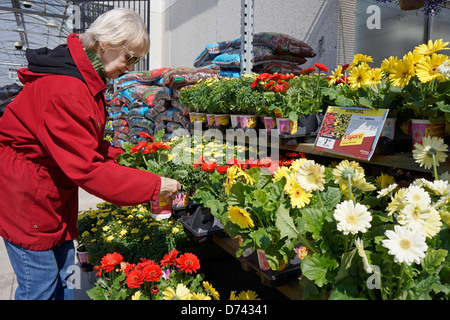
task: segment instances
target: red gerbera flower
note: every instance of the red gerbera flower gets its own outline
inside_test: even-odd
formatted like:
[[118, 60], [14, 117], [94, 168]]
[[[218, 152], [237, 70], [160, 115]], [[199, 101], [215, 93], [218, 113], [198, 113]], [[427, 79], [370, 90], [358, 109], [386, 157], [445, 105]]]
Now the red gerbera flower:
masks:
[[175, 262], [176, 258], [177, 254], [178, 256], [178, 251], [175, 249], [172, 250], [167, 253], [169, 254], [164, 255], [164, 256], [160, 263], [162, 266], [166, 266], [174, 262]]
[[141, 141], [135, 146], [130, 148], [130, 154], [137, 153], [141, 151], [145, 148], [147, 147], [147, 142], [145, 141]]
[[200, 263], [198, 258], [193, 254], [189, 253], [186, 253], [182, 255], [177, 259], [176, 260], [176, 266], [187, 273], [193, 274], [192, 273], [194, 272], [195, 274], [200, 267]]
[[124, 273], [127, 275], [132, 271], [136, 269], [136, 265], [134, 264], [128, 264], [124, 269]]
[[126, 282], [127, 282], [128, 287], [133, 288], [137, 288], [143, 283], [144, 277], [144, 273], [140, 270], [137, 269], [132, 271], [128, 274]]
[[138, 134], [142, 137], [147, 139], [147, 141], [152, 142], [154, 142], [154, 137], [149, 135], [149, 134], [144, 131], [142, 131]]
[[162, 271], [160, 266], [156, 264], [150, 264], [143, 269], [144, 279], [146, 281], [158, 281], [160, 278], [162, 274]]
[[154, 153], [159, 150], [162, 149], [171, 149], [171, 147], [170, 146], [163, 143], [159, 141], [158, 142], [154, 142], [146, 147], [143, 153]]
[[312, 73], [316, 70], [314, 68], [310, 67], [308, 68], [307, 68], [301, 71], [301, 72], [299, 73], [303, 75]]
[[204, 161], [201, 166], [201, 170], [206, 171], [204, 172], [209, 172], [213, 171], [217, 167], [217, 163], [216, 162], [208, 161]]
[[104, 256], [101, 261], [101, 268], [106, 271], [108, 272], [114, 270], [114, 269], [116, 265], [120, 265], [123, 260], [123, 258], [119, 253], [113, 252], [115, 253], [109, 253]]
[[199, 156], [197, 160], [193, 163], [193, 167], [196, 168], [200, 166], [203, 162], [204, 156]]
[[228, 171], [226, 170], [230, 167], [227, 165], [223, 165], [221, 166], [217, 166], [215, 170], [220, 174], [224, 174]]
[[317, 67], [318, 70], [321, 71], [328, 72], [329, 70], [327, 66], [323, 64], [318, 63], [314, 63], [314, 66]]

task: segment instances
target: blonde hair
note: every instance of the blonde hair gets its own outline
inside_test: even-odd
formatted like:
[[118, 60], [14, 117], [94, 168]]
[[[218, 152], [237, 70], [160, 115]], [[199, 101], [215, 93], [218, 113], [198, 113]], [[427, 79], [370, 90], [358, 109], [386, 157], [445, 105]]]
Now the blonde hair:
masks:
[[79, 36], [85, 49], [92, 49], [96, 50], [100, 41], [109, 47], [115, 48], [124, 46], [132, 53], [140, 57], [144, 56], [149, 52], [150, 40], [147, 28], [142, 19], [136, 12], [129, 9], [121, 8], [115, 8], [99, 16], [85, 32]]

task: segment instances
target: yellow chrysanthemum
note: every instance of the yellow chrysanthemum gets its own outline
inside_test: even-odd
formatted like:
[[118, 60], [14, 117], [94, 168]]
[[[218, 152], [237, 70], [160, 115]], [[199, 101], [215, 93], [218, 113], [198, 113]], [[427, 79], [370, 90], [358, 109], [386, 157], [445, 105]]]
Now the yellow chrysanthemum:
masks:
[[247, 211], [236, 206], [228, 206], [228, 217], [231, 221], [232, 222], [238, 225], [239, 227], [244, 228], [252, 228], [254, 227], [254, 223], [250, 216], [250, 215]]
[[397, 64], [398, 60], [398, 58], [393, 56], [391, 56], [388, 58], [383, 60], [381, 64], [381, 69], [385, 72], [391, 73], [392, 68]]
[[220, 296], [216, 289], [207, 281], [203, 281], [202, 284], [205, 290], [210, 293], [215, 300], [219, 300]]
[[377, 177], [376, 176], [375, 183], [380, 189], [384, 189], [388, 187], [388, 186], [396, 183], [395, 178], [387, 174], [381, 173], [381, 175]]
[[443, 39], [439, 39], [435, 41], [429, 40], [427, 44], [422, 44], [418, 46], [415, 47], [414, 51], [423, 55], [428, 56], [426, 55], [431, 55], [441, 50], [448, 49], [450, 48], [445, 47], [450, 43], [448, 42], [443, 42]]
[[355, 67], [352, 68], [347, 78], [350, 88], [355, 90], [356, 89], [363, 87], [367, 85], [368, 76], [368, 72], [371, 68], [367, 65], [368, 64], [364, 62], [359, 65]]
[[392, 85], [401, 88], [405, 87], [409, 82], [411, 78], [415, 75], [415, 72], [412, 60], [407, 57], [403, 59], [398, 61], [396, 65], [391, 69], [391, 73], [390, 74], [389, 79], [392, 83]]
[[438, 79], [438, 81], [442, 81], [446, 80], [446, 76], [438, 72], [438, 67], [446, 61], [447, 56], [440, 54], [432, 54], [431, 56], [427, 56], [422, 59], [416, 66], [416, 74], [420, 81], [423, 83], [429, 82], [435, 79]]

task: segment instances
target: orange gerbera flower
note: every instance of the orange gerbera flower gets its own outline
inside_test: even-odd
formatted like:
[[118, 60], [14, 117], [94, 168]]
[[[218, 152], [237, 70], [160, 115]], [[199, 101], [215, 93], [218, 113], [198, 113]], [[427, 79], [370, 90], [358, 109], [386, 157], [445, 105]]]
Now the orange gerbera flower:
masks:
[[140, 141], [137, 145], [130, 148], [130, 154], [137, 153], [143, 150], [143, 149], [147, 147], [147, 142], [145, 141]]
[[169, 254], [164, 255], [164, 256], [160, 263], [163, 266], [169, 265], [170, 264], [174, 262], [175, 262], [176, 258], [177, 254], [178, 256], [178, 251], [175, 249], [172, 250], [167, 253]]
[[195, 274], [200, 267], [200, 263], [198, 257], [191, 253], [186, 253], [182, 255], [177, 259], [176, 260], [176, 266], [187, 273], [193, 274], [192, 273], [194, 272]]

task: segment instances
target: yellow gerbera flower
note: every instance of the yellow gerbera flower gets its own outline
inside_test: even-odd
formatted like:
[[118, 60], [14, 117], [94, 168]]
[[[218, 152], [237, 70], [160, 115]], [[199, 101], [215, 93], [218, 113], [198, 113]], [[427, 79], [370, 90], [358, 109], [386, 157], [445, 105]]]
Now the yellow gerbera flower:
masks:
[[236, 182], [237, 174], [239, 170], [238, 166], [234, 165], [227, 169], [227, 177], [225, 181], [225, 192], [227, 196], [228, 194], [229, 196], [232, 185]]
[[231, 221], [232, 222], [238, 225], [239, 227], [244, 228], [252, 228], [254, 227], [254, 223], [250, 216], [250, 215], [247, 211], [236, 206], [228, 206], [228, 216]]
[[192, 300], [192, 294], [188, 288], [183, 284], [179, 283], [176, 288], [176, 290], [175, 291], [172, 287], [168, 287], [162, 292], [163, 296], [163, 300]]
[[356, 66], [360, 63], [363, 62], [361, 63], [373, 62], [373, 58], [370, 56], [362, 54], [355, 54], [352, 62], [349, 67], [352, 68]]
[[280, 166], [273, 176], [273, 181], [276, 181], [282, 178], [283, 177], [287, 177], [289, 174], [289, 170], [288, 168], [284, 166]]
[[406, 58], [411, 60], [411, 62], [414, 68], [425, 58], [425, 56], [417, 52], [411, 52], [411, 51], [404, 55], [404, 59]]
[[407, 188], [401, 188], [391, 197], [391, 201], [386, 208], [386, 212], [387, 211], [389, 216], [393, 214], [394, 212], [402, 210], [405, 206], [406, 205], [405, 198], [406, 197], [404, 197], [408, 190]]
[[245, 291], [242, 291], [238, 296], [238, 300], [260, 300], [260, 299], [255, 291], [249, 290]]
[[335, 85], [337, 81], [341, 79], [343, 75], [342, 72], [342, 66], [338, 66], [334, 71], [333, 70], [331, 76], [328, 77], [328, 82], [329, 86]]
[[366, 84], [370, 86], [374, 86], [380, 83], [384, 74], [384, 72], [379, 68], [374, 68], [367, 71], [367, 80]]
[[299, 158], [292, 162], [289, 168], [290, 171], [293, 172], [297, 172], [298, 170], [307, 160], [306, 158]]
[[416, 143], [413, 152], [413, 157], [420, 166], [424, 166], [425, 169], [429, 169], [433, 166], [433, 162], [435, 162], [436, 166], [439, 166], [439, 163], [444, 162], [447, 157], [446, 153], [447, 151], [447, 146], [442, 138], [438, 137], [425, 136], [422, 140], [422, 144]]
[[429, 40], [427, 44], [422, 44], [418, 46], [415, 47], [414, 51], [419, 53], [423, 55], [430, 55], [444, 49], [450, 49], [446, 47], [449, 43], [450, 42], [443, 42], [443, 39], [439, 39], [435, 41]]
[[207, 281], [203, 281], [202, 284], [206, 291], [210, 293], [215, 300], [219, 300], [220, 296], [216, 289]]
[[435, 79], [438, 79], [438, 81], [442, 81], [446, 80], [446, 76], [445, 76], [438, 72], [438, 68], [441, 64], [445, 62], [447, 58], [447, 56], [440, 54], [432, 54], [431, 56], [427, 56], [422, 59], [417, 65], [416, 70], [416, 74], [420, 81], [423, 83], [429, 82]]
[[396, 183], [395, 178], [387, 174], [381, 173], [381, 175], [377, 177], [376, 176], [375, 183], [380, 189], [384, 189], [388, 187], [388, 186]]
[[203, 293], [193, 293], [192, 296], [193, 300], [211, 300], [211, 297], [207, 295], [206, 295]]
[[397, 64], [398, 60], [399, 59], [395, 56], [391, 56], [388, 58], [383, 60], [381, 64], [381, 69], [385, 72], [386, 72], [390, 73], [393, 67]]
[[294, 178], [291, 183], [289, 188], [285, 189], [286, 193], [290, 196], [290, 200], [292, 208], [301, 208], [310, 203], [311, 198], [313, 193], [309, 192], [307, 193], [304, 189], [300, 187]]
[[391, 73], [390, 74], [389, 79], [392, 83], [392, 85], [402, 88], [406, 86], [409, 82], [411, 78], [415, 75], [415, 71], [414, 69], [413, 62], [410, 58], [406, 57], [404, 57], [404, 59], [398, 61], [396, 65], [391, 69]]
[[342, 185], [347, 186], [349, 177], [352, 182], [364, 178], [364, 169], [360, 166], [358, 162], [354, 161], [342, 160], [333, 170], [333, 175], [336, 183]]
[[347, 78], [350, 88], [355, 90], [356, 89], [363, 87], [367, 85], [368, 76], [368, 72], [371, 68], [366, 64], [368, 63], [363, 62], [363, 63], [351, 69], [351, 70], [348, 77]]

